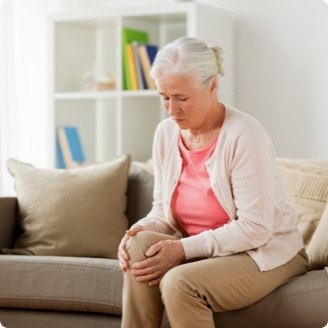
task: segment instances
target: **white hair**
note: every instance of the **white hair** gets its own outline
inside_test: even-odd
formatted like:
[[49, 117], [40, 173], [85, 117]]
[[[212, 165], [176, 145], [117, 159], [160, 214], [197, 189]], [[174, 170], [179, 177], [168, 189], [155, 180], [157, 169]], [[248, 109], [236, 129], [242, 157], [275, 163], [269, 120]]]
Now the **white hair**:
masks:
[[204, 42], [196, 38], [190, 37], [181, 37], [168, 44], [158, 51], [152, 66], [151, 73], [152, 78], [155, 79], [162, 72], [169, 72], [176, 75], [181, 75], [194, 74], [201, 84], [207, 86], [211, 78], [218, 74], [223, 75], [224, 73], [222, 65], [223, 61], [221, 48], [217, 46], [209, 46]]

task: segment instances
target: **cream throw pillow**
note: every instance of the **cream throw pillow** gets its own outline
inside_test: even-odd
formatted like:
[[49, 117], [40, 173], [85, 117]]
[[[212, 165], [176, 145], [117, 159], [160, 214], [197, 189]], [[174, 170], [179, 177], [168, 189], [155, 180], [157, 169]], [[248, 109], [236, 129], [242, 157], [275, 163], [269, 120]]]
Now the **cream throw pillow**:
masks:
[[277, 159], [277, 165], [283, 180], [284, 185], [291, 205], [294, 207], [299, 218], [298, 228], [302, 235], [306, 248], [309, 243], [313, 234], [317, 227], [328, 200], [328, 161], [317, 161], [301, 160], [283, 159]]
[[18, 201], [21, 220], [20, 227], [22, 231], [17, 240], [14, 249], [5, 249], [2, 253], [13, 254], [24, 254], [47, 255], [93, 257], [116, 258], [118, 245], [128, 226], [128, 222], [125, 214], [126, 204], [126, 194], [129, 168], [131, 160], [130, 156], [125, 155], [110, 162], [91, 165], [86, 167], [67, 170], [45, 169], [36, 168], [28, 164], [10, 159], [7, 164], [9, 172], [13, 175]]
[[316, 230], [314, 233], [307, 249], [307, 253], [309, 258], [310, 269], [320, 269], [328, 265], [328, 204], [327, 204], [324, 212]]

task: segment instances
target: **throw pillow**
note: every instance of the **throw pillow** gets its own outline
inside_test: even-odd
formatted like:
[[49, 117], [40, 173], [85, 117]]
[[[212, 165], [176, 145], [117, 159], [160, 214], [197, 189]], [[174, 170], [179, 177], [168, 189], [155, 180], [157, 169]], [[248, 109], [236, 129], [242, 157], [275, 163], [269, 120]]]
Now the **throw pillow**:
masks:
[[302, 235], [306, 248], [309, 243], [316, 228], [319, 222], [328, 200], [328, 161], [317, 161], [301, 160], [283, 159], [277, 159], [277, 165], [283, 180], [284, 186], [291, 204], [295, 209], [299, 218], [298, 228]]
[[310, 269], [320, 269], [328, 265], [328, 240], [327, 236], [328, 228], [328, 202], [326, 207], [321, 219], [315, 232], [314, 233], [312, 238], [307, 249], [307, 253], [309, 258]]
[[9, 254], [25, 254], [94, 257], [116, 258], [118, 245], [128, 225], [125, 213], [126, 205], [126, 193], [129, 169], [131, 158], [127, 154], [110, 162], [66, 170], [50, 169], [40, 169], [12, 159], [7, 162], [8, 171], [13, 175], [19, 205], [21, 233], [18, 237], [14, 249], [6, 249], [2, 252]]

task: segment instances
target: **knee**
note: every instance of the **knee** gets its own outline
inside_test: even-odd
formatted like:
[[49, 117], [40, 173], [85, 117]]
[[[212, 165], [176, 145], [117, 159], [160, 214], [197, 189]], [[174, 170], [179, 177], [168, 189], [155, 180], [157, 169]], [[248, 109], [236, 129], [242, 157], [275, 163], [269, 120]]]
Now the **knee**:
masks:
[[134, 236], [130, 237], [127, 243], [127, 250], [129, 254], [131, 262], [133, 263], [145, 259], [145, 253], [147, 250], [149, 246], [148, 245], [148, 241], [150, 232], [146, 231], [140, 231]]
[[186, 294], [191, 289], [191, 285], [187, 276], [183, 269], [183, 265], [172, 268], [166, 273], [162, 279], [160, 283], [160, 288], [162, 296], [163, 303], [166, 304], [177, 301], [183, 299]]
[[127, 250], [129, 254], [131, 262], [134, 263], [138, 261], [140, 261], [146, 258], [145, 254], [151, 245], [152, 245], [161, 240], [169, 238], [169, 237], [159, 233], [151, 231], [140, 231], [134, 236], [130, 237], [127, 244]]

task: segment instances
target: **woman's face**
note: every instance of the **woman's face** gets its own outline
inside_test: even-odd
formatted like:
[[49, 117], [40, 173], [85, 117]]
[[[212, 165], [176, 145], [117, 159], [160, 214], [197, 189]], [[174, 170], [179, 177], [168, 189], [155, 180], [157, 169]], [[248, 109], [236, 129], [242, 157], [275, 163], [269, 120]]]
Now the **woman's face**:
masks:
[[178, 124], [181, 129], [187, 129], [200, 130], [206, 127], [208, 122], [211, 118], [210, 111], [217, 105], [216, 90], [216, 80], [213, 78], [208, 87], [202, 86], [196, 78], [192, 74], [183, 76], [161, 73], [155, 81], [155, 83], [163, 105], [169, 116]]

